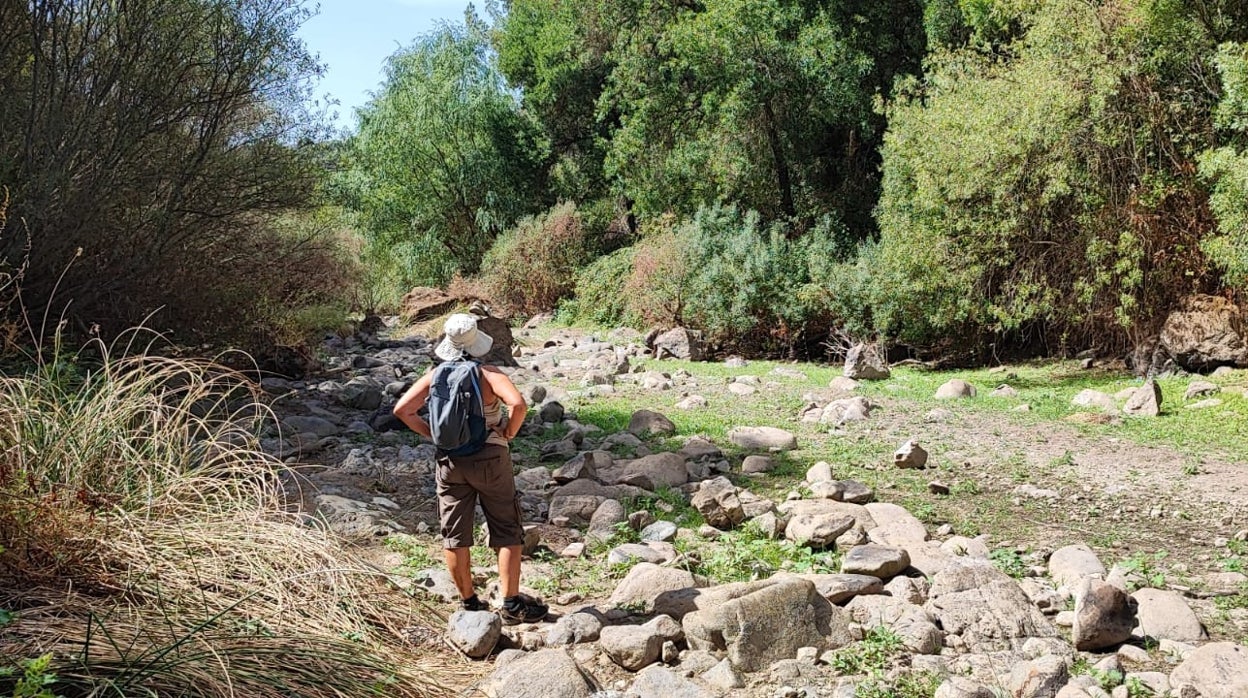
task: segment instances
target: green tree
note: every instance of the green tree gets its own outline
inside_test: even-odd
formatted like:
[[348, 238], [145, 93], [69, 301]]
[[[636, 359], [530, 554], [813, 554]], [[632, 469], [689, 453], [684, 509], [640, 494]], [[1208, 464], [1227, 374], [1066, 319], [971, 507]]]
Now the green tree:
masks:
[[507, 90], [492, 60], [485, 26], [470, 14], [463, 25], [444, 25], [388, 59], [384, 88], [359, 112], [360, 123], [345, 170], [332, 189], [341, 202], [361, 215], [361, 223], [375, 245], [400, 252], [406, 283], [441, 284], [455, 272], [474, 273], [495, 237], [523, 215], [541, 208], [543, 189], [541, 148], [534, 127], [518, 109], [516, 97]]

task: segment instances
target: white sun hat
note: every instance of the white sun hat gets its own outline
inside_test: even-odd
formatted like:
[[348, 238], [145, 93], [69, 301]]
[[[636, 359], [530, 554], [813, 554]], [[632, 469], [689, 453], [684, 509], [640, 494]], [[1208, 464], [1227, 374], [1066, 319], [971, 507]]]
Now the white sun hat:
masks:
[[446, 361], [456, 361], [462, 359], [465, 353], [475, 357], [481, 357], [489, 351], [493, 344], [494, 339], [477, 328], [477, 319], [472, 315], [460, 313], [449, 317], [444, 326], [444, 338], [434, 351], [437, 356]]

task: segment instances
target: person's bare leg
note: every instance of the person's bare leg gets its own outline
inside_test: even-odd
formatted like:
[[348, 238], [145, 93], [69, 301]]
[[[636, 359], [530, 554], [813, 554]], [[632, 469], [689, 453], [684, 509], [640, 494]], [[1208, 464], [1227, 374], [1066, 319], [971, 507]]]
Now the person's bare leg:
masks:
[[475, 593], [471, 569], [470, 547], [444, 549], [444, 558], [456, 587], [463, 599], [470, 599]]
[[502, 547], [498, 549], [499, 570], [501, 591], [504, 598], [508, 598], [519, 594], [519, 584], [521, 568], [522, 545]]

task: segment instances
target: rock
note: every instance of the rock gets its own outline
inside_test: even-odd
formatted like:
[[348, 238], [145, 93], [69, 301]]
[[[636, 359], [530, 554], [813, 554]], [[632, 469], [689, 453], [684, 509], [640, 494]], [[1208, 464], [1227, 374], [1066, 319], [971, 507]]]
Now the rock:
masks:
[[715, 689], [725, 692], [745, 687], [745, 681], [728, 660], [724, 659], [701, 675], [702, 680]]
[[1030, 661], [1017, 664], [1012, 668], [1007, 685], [1011, 695], [1017, 698], [1053, 698], [1069, 679], [1069, 674], [1066, 662], [1062, 657], [1050, 655]]
[[695, 611], [684, 616], [682, 624], [690, 648], [711, 651], [725, 651], [733, 665], [746, 672], [758, 671], [781, 659], [794, 658], [800, 647], [813, 646], [822, 649], [832, 649], [849, 643], [848, 615], [841, 609], [830, 604], [818, 592], [812, 583], [803, 579], [783, 577], [762, 583], [751, 592], [711, 608]]
[[338, 435], [342, 432], [342, 428], [333, 422], [319, 417], [293, 415], [286, 417], [282, 420], [283, 432], [292, 434], [311, 433], [321, 438]]
[[1219, 296], [1195, 295], [1184, 299], [1179, 310], [1172, 312], [1166, 319], [1160, 334], [1160, 346], [1182, 369], [1193, 372], [1205, 370], [1221, 365], [1248, 366], [1248, 344], [1245, 340], [1244, 313], [1233, 303]]
[[715, 694], [699, 685], [663, 666], [652, 665], [639, 672], [623, 698], [715, 698]]
[[1202, 400], [1186, 405], [1186, 408], [1191, 410], [1202, 409], [1217, 407], [1223, 404], [1221, 399], [1216, 398], [1211, 398]]
[[708, 402], [706, 398], [700, 395], [691, 395], [674, 404], [677, 409], [688, 410], [708, 407]]
[[445, 567], [440, 568], [430, 568], [421, 570], [413, 574], [411, 590], [417, 589], [448, 602], [457, 602], [460, 598], [458, 590], [450, 573]]
[[791, 432], [772, 427], [735, 427], [728, 432], [730, 442], [743, 449], [784, 451], [797, 449], [797, 439]]
[[678, 528], [676, 524], [669, 521], [659, 520], [643, 528], [640, 533], [640, 538], [643, 542], [648, 541], [669, 542], [675, 539], [677, 534]]
[[997, 698], [997, 694], [988, 688], [968, 678], [957, 676], [948, 676], [940, 685], [934, 694], [933, 698]]
[[574, 559], [580, 558], [584, 555], [585, 547], [585, 543], [581, 541], [576, 541], [571, 543], [570, 543], [560, 552], [560, 556], [565, 558]]
[[927, 486], [930, 493], [937, 495], [949, 495], [951, 491], [949, 485], [939, 481], [930, 481]]
[[733, 394], [742, 397], [753, 395], [759, 391], [755, 386], [736, 382], [728, 384], [728, 391]]
[[860, 343], [850, 349], [846, 357], [843, 373], [844, 377], [856, 380], [882, 380], [890, 377], [890, 370], [879, 345]]
[[1073, 591], [1081, 580], [1086, 577], [1105, 578], [1106, 569], [1093, 551], [1082, 543], [1061, 548], [1053, 552], [1049, 559], [1048, 564], [1049, 575], [1057, 586]]
[[[593, 541], [604, 541], [610, 538], [616, 533], [618, 525], [627, 521], [627, 515], [624, 507], [619, 501], [612, 499], [604, 499], [593, 513], [588, 524], [587, 539]], [[554, 510], [553, 499], [552, 501], [552, 513]]]
[[884, 586], [884, 593], [894, 598], [902, 600], [920, 607], [926, 603], [930, 584], [924, 576], [915, 578], [900, 576], [896, 576]]
[[440, 289], [429, 287], [416, 287], [403, 296], [400, 302], [400, 315], [406, 322], [413, 323], [431, 320], [451, 312], [460, 301], [456, 298], [449, 295]]
[[501, 618], [495, 613], [487, 611], [467, 611], [461, 610], [452, 614], [448, 621], [448, 638], [454, 646], [472, 659], [482, 659], [490, 654], [501, 636], [502, 626]]
[[654, 523], [656, 520], [653, 514], [647, 510], [641, 510], [630, 513], [628, 518], [630, 527], [637, 532], [643, 530], [648, 526]]
[[884, 590], [882, 581], [879, 577], [861, 574], [801, 574], [796, 576], [809, 581], [814, 584], [818, 593], [831, 603], [840, 605], [859, 595], [882, 594]]
[[590, 698], [594, 690], [575, 661], [563, 649], [546, 649], [530, 653], [521, 652], [505, 663], [500, 661], [494, 672], [477, 686], [470, 694], [478, 693], [487, 698]]
[[701, 437], [695, 436], [689, 438], [681, 448], [678, 453], [688, 460], [718, 460], [723, 458], [723, 453], [719, 446]]
[[935, 399], [941, 400], [954, 399], [975, 398], [977, 392], [974, 386], [964, 380], [958, 379], [952, 379], [939, 387], [935, 395]]
[[[1170, 687], [1168, 676], [1163, 673], [1154, 671], [1152, 672], [1130, 672], [1125, 677], [1125, 681], [1127, 685], [1137, 683], [1141, 685], [1154, 696], [1164, 696], [1169, 695]], [[1150, 693], [1145, 693], [1145, 695], [1150, 695]]]
[[660, 612], [678, 619], [689, 609], [675, 592], [694, 589], [698, 586], [692, 574], [685, 570], [661, 567], [650, 563], [639, 563], [633, 567], [625, 577], [616, 587], [608, 601], [608, 605], [615, 607], [639, 607], [643, 613]]
[[830, 464], [823, 461], [819, 461], [810, 467], [805, 474], [805, 478], [806, 482], [812, 484], [820, 482], [832, 481], [834, 478]]
[[727, 478], [718, 477], [703, 482], [691, 499], [690, 504], [701, 513], [709, 525], [722, 529], [731, 529], [745, 520], [745, 513], [741, 502], [737, 495], [738, 490]]
[[842, 375], [833, 377], [829, 382], [828, 387], [834, 393], [847, 393], [852, 392], [858, 388], [859, 384], [857, 380]]
[[1123, 590], [1092, 577], [1083, 577], [1076, 595], [1075, 617], [1072, 632], [1074, 646], [1081, 651], [1089, 651], [1103, 649], [1123, 643], [1128, 639], [1135, 624], [1136, 604]]
[[982, 540], [968, 538], [961, 536], [953, 536], [940, 545], [940, 549], [951, 556], [964, 557], [971, 557], [985, 559], [989, 558], [990, 552]]
[[547, 401], [538, 409], [538, 420], [544, 423], [557, 423], [563, 420], [565, 413], [565, 409], [563, 405], [556, 401]]
[[1158, 640], [1166, 639], [1182, 642], [1200, 642], [1207, 639], [1207, 635], [1199, 620], [1182, 596], [1172, 591], [1144, 588], [1136, 591], [1132, 596], [1138, 604], [1137, 616], [1141, 632], [1144, 636]]
[[842, 567], [841, 572], [845, 574], [862, 574], [877, 577], [881, 579], [889, 579], [897, 575], [910, 564], [909, 554], [903, 549], [868, 544], [855, 547], [849, 550], [842, 559]]
[[1084, 389], [1074, 396], [1071, 401], [1072, 406], [1095, 408], [1109, 414], [1117, 413], [1118, 409], [1113, 397], [1103, 392], [1089, 389]]
[[650, 628], [643, 626], [611, 626], [603, 628], [600, 633], [599, 644], [611, 660], [626, 670], [637, 671], [657, 661], [660, 657], [663, 639]]
[[787, 521], [780, 519], [772, 512], [766, 512], [757, 516], [753, 517], [750, 521], [760, 532], [766, 539], [777, 540], [783, 537]]
[[579, 453], [560, 467], [551, 473], [550, 477], [561, 485], [577, 479], [596, 479], [600, 470], [610, 469], [613, 462], [612, 456], [607, 451], [590, 451]]
[[627, 464], [618, 478], [618, 482], [634, 485], [651, 490], [661, 487], [677, 487], [688, 482], [688, 473], [685, 459], [676, 453], [664, 452], [638, 458]]
[[1162, 402], [1162, 393], [1160, 388], [1151, 377], [1140, 388], [1136, 389], [1128, 399], [1123, 408], [1123, 413], [1129, 415], [1155, 417], [1159, 415]]
[[591, 613], [578, 612], [569, 614], [560, 618], [549, 631], [545, 641], [548, 646], [570, 645], [597, 641], [604, 624], [599, 618]]
[[1014, 580], [985, 561], [973, 558], [957, 558], [934, 576], [926, 608], [940, 623], [945, 632], [959, 636], [962, 642], [970, 651], [979, 652], [1014, 648], [1030, 637], [1058, 637], [1058, 632], [1028, 600], [1025, 594]]
[[657, 550], [646, 545], [627, 543], [608, 551], [607, 561], [609, 565], [632, 564], [636, 562], [642, 562], [660, 564], [666, 561], [666, 556]]
[[1190, 382], [1184, 394], [1184, 400], [1190, 400], [1197, 397], [1205, 397], [1217, 394], [1222, 389], [1217, 385], [1208, 381], [1200, 380]]
[[768, 456], [758, 455], [745, 456], [741, 469], [742, 473], [749, 474], [767, 473], [775, 469], [776, 463], [774, 459]]
[[1248, 648], [1229, 642], [1215, 642], [1199, 647], [1170, 674], [1171, 691], [1178, 691], [1184, 686], [1190, 686], [1198, 691], [1200, 698], [1241, 698], [1248, 695]]
[[863, 483], [853, 480], [844, 480], [838, 482], [842, 492], [841, 501], [858, 504], [866, 504], [872, 502], [875, 497], [875, 491]]
[[1018, 391], [1006, 384], [1001, 384], [990, 393], [990, 397], [1005, 398], [1014, 398], [1018, 396]]
[[921, 469], [925, 467], [928, 459], [928, 454], [917, 442], [910, 440], [901, 445], [894, 454], [894, 465], [899, 468], [906, 469]]
[[659, 435], [664, 436], [674, 434], [676, 430], [674, 423], [664, 415], [654, 411], [642, 409], [634, 412], [631, 416], [627, 431], [638, 436]]
[[820, 410], [816, 407], [810, 417], [804, 417], [804, 421], [817, 421], [821, 424], [839, 426], [849, 422], [859, 422], [869, 419], [873, 406], [869, 400], [861, 395], [848, 398], [844, 398], [832, 401]]
[[678, 327], [661, 334], [654, 338], [653, 345], [655, 358], [661, 359], [668, 357], [690, 361], [703, 361], [706, 357], [701, 332], [690, 330], [682, 327]]
[[836, 511], [807, 510], [793, 515], [785, 529], [785, 537], [790, 541], [815, 548], [826, 548], [833, 544], [839, 536], [852, 528], [855, 522], [855, 518]]

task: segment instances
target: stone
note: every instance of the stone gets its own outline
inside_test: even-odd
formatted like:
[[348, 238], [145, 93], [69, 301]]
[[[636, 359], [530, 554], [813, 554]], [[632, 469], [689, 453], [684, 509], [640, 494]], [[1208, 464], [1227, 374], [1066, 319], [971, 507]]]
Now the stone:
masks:
[[1144, 636], [1158, 640], [1166, 639], [1182, 642], [1200, 642], [1207, 639], [1207, 635], [1199, 619], [1181, 595], [1171, 591], [1147, 588], [1136, 590], [1132, 595], [1138, 605], [1137, 617], [1140, 629]]
[[868, 420], [874, 405], [864, 396], [856, 396], [834, 400], [818, 411], [817, 421], [821, 424], [839, 426], [851, 422], [859, 422]]
[[637, 607], [644, 613], [660, 612], [678, 619], [687, 608], [681, 601], [683, 597], [674, 592], [695, 589], [698, 585], [693, 575], [686, 570], [661, 567], [651, 563], [639, 563], [632, 568], [621, 582], [617, 585], [608, 601], [608, 605], [615, 607]]
[[701, 437], [695, 436], [688, 439], [681, 448], [678, 453], [688, 460], [717, 460], [723, 458], [723, 453], [721, 448], [710, 441]]
[[1127, 400], [1123, 408], [1123, 413], [1128, 415], [1139, 416], [1155, 417], [1160, 415], [1162, 400], [1162, 390], [1151, 377], [1141, 387], [1135, 390]]
[[771, 457], [762, 455], [751, 455], [746, 457], [743, 461], [741, 471], [746, 474], [751, 474], [768, 473], [775, 469], [776, 465], [776, 461]]
[[1030, 637], [1058, 637], [1058, 631], [1028, 600], [1026, 595], [1014, 580], [995, 568], [990, 562], [973, 558], [956, 558], [942, 570], [934, 575], [928, 601], [925, 607], [940, 623], [945, 632], [957, 636], [970, 651], [979, 652], [1014, 648]]
[[603, 541], [612, 537], [616, 533], [618, 525], [627, 521], [626, 511], [622, 503], [614, 499], [604, 499], [595, 510], [591, 517], [588, 525], [587, 538], [592, 541]]
[[714, 693], [665, 667], [658, 665], [652, 665], [639, 672], [629, 689], [624, 693], [623, 698], [716, 698]]
[[530, 653], [519, 652], [506, 662], [499, 661], [494, 672], [474, 688], [469, 694], [479, 694], [487, 698], [589, 698], [595, 691], [578, 665], [565, 650], [555, 648]]
[[629, 513], [628, 521], [631, 528], [636, 531], [644, 530], [648, 526], [654, 523], [656, 520], [653, 514], [645, 509]]
[[1104, 578], [1106, 574], [1106, 569], [1094, 552], [1087, 545], [1077, 544], [1063, 547], [1053, 552], [1049, 559], [1048, 564], [1049, 575], [1058, 587], [1064, 587], [1072, 591], [1081, 580], [1086, 577]]
[[843, 646], [851, 641], [848, 614], [822, 597], [810, 581], [792, 577], [781, 577], [756, 585], [751, 592], [710, 608], [694, 611], [684, 616], [682, 624], [690, 648], [711, 651], [725, 651], [733, 665], [746, 672], [759, 671], [777, 660], [794, 658], [800, 647], [812, 646], [824, 650]]
[[698, 409], [707, 407], [709, 403], [705, 397], [700, 395], [691, 395], [674, 404], [677, 409], [687, 410]]
[[688, 472], [685, 459], [677, 453], [664, 452], [638, 458], [625, 465], [617, 481], [621, 483], [634, 485], [650, 490], [662, 487], [678, 487], [688, 482]]
[[902, 576], [896, 576], [884, 586], [884, 593], [894, 598], [899, 599], [918, 606], [925, 605], [930, 584], [925, 577], [914, 578]]
[[835, 393], [847, 393], [852, 392], [857, 389], [859, 385], [858, 381], [852, 378], [843, 375], [834, 377], [829, 381], [828, 388]]
[[894, 454], [894, 465], [899, 468], [906, 469], [920, 469], [925, 468], [928, 458], [928, 454], [916, 441], [910, 440], [902, 444]]
[[575, 612], [564, 616], [558, 619], [548, 632], [545, 641], [547, 646], [569, 645], [597, 641], [603, 627], [602, 619], [591, 613]]
[[460, 599], [460, 595], [448, 570], [444, 567], [423, 569], [413, 574], [411, 590], [419, 590], [448, 602], [456, 602]]
[[709, 525], [722, 529], [730, 529], [743, 522], [746, 518], [742, 503], [737, 495], [737, 489], [727, 478], [718, 477], [703, 482], [690, 500], [690, 504], [701, 513]]
[[844, 480], [837, 483], [841, 486], [842, 494], [841, 501], [859, 504], [866, 504], [872, 502], [875, 497], [875, 492], [868, 486], [863, 483], [853, 480]]
[[962, 536], [953, 536], [940, 545], [940, 549], [948, 555], [960, 557], [970, 557], [986, 559], [990, 557], [990, 551], [982, 540], [969, 538]]
[[627, 626], [609, 626], [602, 629], [599, 638], [599, 644], [611, 660], [624, 669], [631, 671], [637, 671], [655, 662], [660, 658], [663, 640], [653, 629], [643, 626], [625, 625]]
[[565, 414], [565, 409], [563, 405], [557, 401], [550, 400], [541, 405], [538, 411], [538, 420], [544, 423], [557, 423], [562, 421]]
[[1014, 698], [1052, 698], [1065, 685], [1069, 678], [1068, 668], [1065, 660], [1061, 657], [1050, 655], [1030, 661], [1018, 663], [1011, 669], [1006, 688]]
[[1183, 300], [1179, 309], [1167, 316], [1159, 337], [1159, 345], [1182, 369], [1193, 372], [1205, 370], [1221, 365], [1248, 366], [1248, 343], [1245, 339], [1244, 318], [1242, 310], [1229, 300], [1219, 296], [1193, 295]]
[[1184, 400], [1190, 400], [1199, 397], [1206, 397], [1214, 395], [1220, 392], [1221, 388], [1217, 385], [1211, 382], [1202, 380], [1195, 380], [1190, 383], [1186, 389], [1184, 395]]
[[745, 687], [745, 682], [729, 660], [724, 659], [701, 675], [702, 680], [712, 687], [725, 692]]
[[1192, 410], [1212, 408], [1220, 406], [1223, 404], [1221, 399], [1215, 398], [1209, 398], [1186, 405], [1186, 409]]
[[461, 610], [452, 614], [448, 620], [448, 638], [452, 644], [470, 658], [480, 659], [489, 655], [497, 644], [502, 632], [501, 618], [495, 613], [487, 611], [471, 611]]
[[414, 323], [435, 319], [452, 311], [459, 302], [457, 298], [435, 287], [415, 287], [401, 298], [399, 308], [400, 316], [405, 322]]
[[[1169, 677], [1165, 674], [1160, 672], [1153, 671], [1149, 672], [1130, 672], [1124, 678], [1124, 682], [1128, 685], [1135, 683], [1141, 685], [1154, 696], [1164, 696], [1169, 694], [1170, 688]], [[1148, 692], [1144, 695], [1150, 695]]]
[[659, 520], [643, 528], [640, 533], [640, 538], [643, 542], [648, 541], [669, 542], [675, 539], [677, 534], [678, 528], [676, 524], [669, 521]]
[[293, 434], [311, 433], [321, 438], [338, 435], [342, 432], [342, 428], [335, 423], [321, 417], [292, 415], [282, 419], [283, 431]]
[[772, 512], [765, 512], [749, 520], [760, 532], [765, 537], [772, 540], [777, 540], [783, 537], [787, 521], [781, 519]]
[[644, 562], [656, 564], [660, 564], [666, 561], [666, 555], [646, 545], [627, 543], [610, 550], [607, 556], [608, 565], [632, 564], [638, 562]]
[[847, 354], [843, 370], [843, 376], [850, 379], [859, 380], [881, 380], [888, 379], [891, 373], [881, 347], [874, 344], [859, 343], [852, 347]]
[[826, 480], [813, 483], [809, 486], [810, 494], [810, 499], [829, 499], [837, 501], [843, 501], [844, 495], [844, 486], [838, 481], [830, 481]]
[[691, 330], [681, 327], [677, 327], [661, 334], [654, 338], [653, 347], [655, 358], [660, 359], [669, 357], [681, 360], [694, 361], [703, 361], [706, 356], [701, 332]]
[[807, 483], [813, 484], [819, 482], [832, 481], [834, 478], [830, 464], [824, 461], [819, 461], [810, 467], [805, 474], [805, 479]]
[[851, 549], [843, 556], [841, 573], [846, 574], [862, 574], [877, 577], [883, 579], [890, 579], [898, 574], [910, 564], [909, 554], [903, 549], [869, 544], [855, 547]]
[[839, 536], [852, 528], [855, 522], [854, 517], [833, 511], [829, 512], [807, 511], [792, 516], [785, 529], [785, 538], [799, 544], [821, 549], [831, 546]]
[[937, 495], [949, 495], [951, 491], [949, 485], [940, 481], [934, 481], [929, 482], [927, 486], [930, 493]]
[[1171, 690], [1175, 691], [1186, 685], [1195, 689], [1201, 698], [1241, 698], [1248, 695], [1248, 648], [1231, 642], [1217, 642], [1204, 645], [1193, 651], [1170, 675]]
[[997, 698], [997, 694], [981, 684], [969, 678], [957, 676], [949, 676], [940, 684], [934, 694], [932, 698]]
[[737, 446], [745, 449], [783, 451], [797, 449], [797, 441], [795, 436], [790, 432], [774, 427], [762, 427], [742, 426], [731, 429], [728, 434], [729, 441]]
[[560, 552], [560, 556], [565, 558], [576, 559], [581, 558], [585, 551], [586, 544], [581, 541], [577, 541], [570, 543]]
[[1094, 408], [1110, 414], [1118, 413], [1117, 405], [1113, 397], [1103, 392], [1090, 389], [1083, 389], [1070, 400], [1072, 405], [1077, 407]]
[[860, 574], [801, 574], [796, 576], [809, 581], [814, 584], [818, 593], [830, 603], [840, 605], [859, 595], [881, 594], [885, 592], [882, 581], [879, 577]]
[[1136, 603], [1121, 589], [1092, 577], [1083, 577], [1076, 595], [1075, 617], [1072, 632], [1073, 642], [1077, 650], [1086, 651], [1105, 649], [1122, 643], [1129, 639], [1136, 617]]
[[627, 431], [641, 437], [652, 435], [664, 436], [674, 434], [676, 430], [675, 424], [664, 415], [650, 410], [642, 409], [633, 413], [628, 424]]
[[599, 471], [609, 469], [612, 464], [612, 456], [606, 451], [590, 451], [579, 453], [571, 459], [551, 473], [550, 477], [558, 483], [563, 484], [579, 479], [596, 479]]
[[953, 379], [941, 385], [935, 394], [935, 399], [941, 400], [956, 399], [974, 398], [977, 392], [975, 387], [969, 383], [961, 379]]
[[742, 397], [754, 395], [758, 392], [758, 388], [754, 386], [737, 382], [734, 382], [729, 384], [727, 388], [730, 393]]
[[1015, 398], [1019, 394], [1017, 390], [1006, 384], [1001, 384], [990, 393], [990, 397], [1003, 398]]

